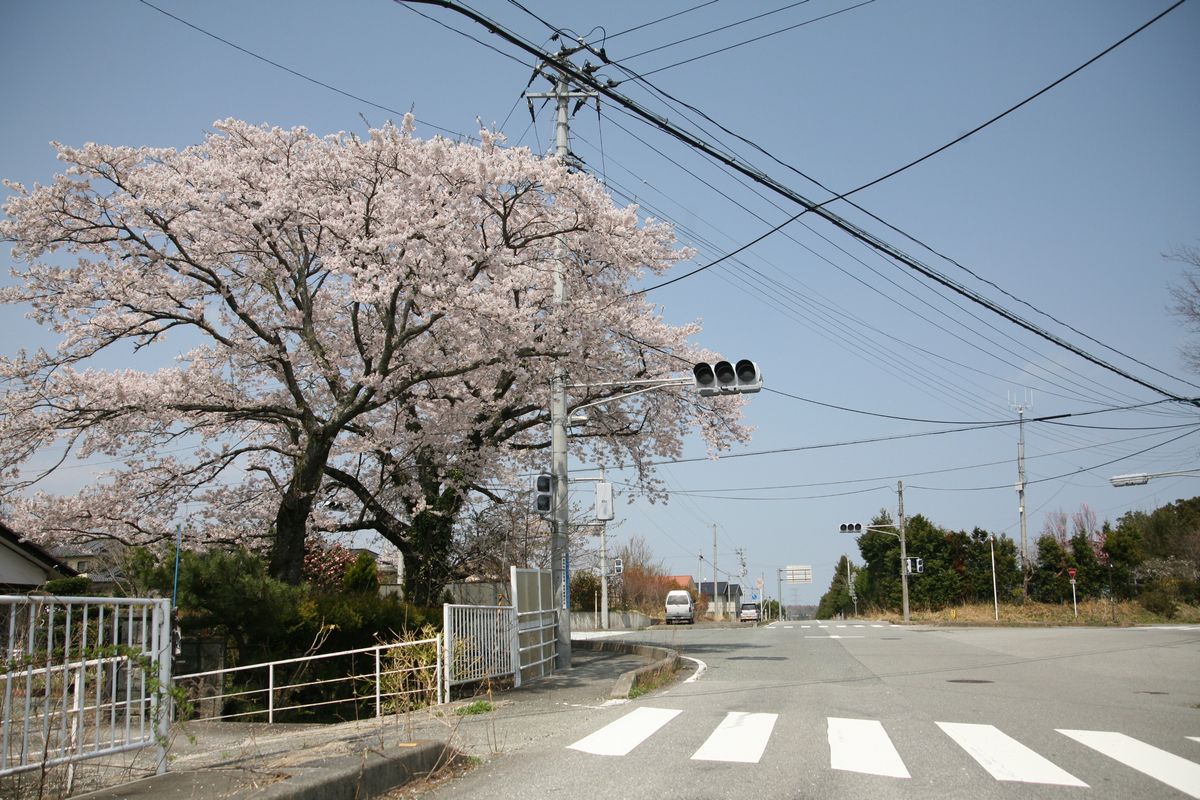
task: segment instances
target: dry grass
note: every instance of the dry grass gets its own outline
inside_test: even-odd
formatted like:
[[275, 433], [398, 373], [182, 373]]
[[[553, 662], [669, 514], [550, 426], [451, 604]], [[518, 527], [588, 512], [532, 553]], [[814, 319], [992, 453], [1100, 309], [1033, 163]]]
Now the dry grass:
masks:
[[[1089, 600], [1079, 602], [1077, 618], [1071, 604], [1048, 604], [1032, 602], [1021, 604], [1003, 604], [999, 606], [999, 622], [995, 618], [994, 604], [967, 604], [935, 610], [910, 609], [910, 619], [912, 623], [949, 625], [1054, 626], [1058, 625], [1125, 626], [1156, 624], [1200, 624], [1200, 607], [1179, 604], [1177, 614], [1171, 619], [1148, 611], [1135, 601], [1111, 603], [1104, 601]], [[901, 622], [901, 614], [892, 611], [880, 612], [879, 617], [895, 623]]]

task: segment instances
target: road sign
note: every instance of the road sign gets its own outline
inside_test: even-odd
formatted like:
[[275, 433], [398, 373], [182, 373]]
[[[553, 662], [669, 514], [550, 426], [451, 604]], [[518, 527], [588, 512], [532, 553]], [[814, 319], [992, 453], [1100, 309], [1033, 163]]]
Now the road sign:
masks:
[[784, 569], [782, 578], [789, 583], [797, 583], [808, 584], [812, 583], [812, 569], [811, 565], [788, 565]]
[[1070, 567], [1066, 570], [1070, 578], [1074, 579], [1077, 571], [1075, 567]]

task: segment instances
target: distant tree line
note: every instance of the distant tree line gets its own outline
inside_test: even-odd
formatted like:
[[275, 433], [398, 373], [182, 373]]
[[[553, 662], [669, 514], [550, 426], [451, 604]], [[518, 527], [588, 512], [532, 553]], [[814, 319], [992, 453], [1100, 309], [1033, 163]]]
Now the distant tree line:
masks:
[[[1022, 602], [1025, 598], [1050, 604], [1071, 601], [1070, 569], [1075, 571], [1077, 599], [1139, 599], [1147, 609], [1172, 617], [1178, 603], [1200, 603], [1200, 497], [1179, 500], [1152, 512], [1129, 511], [1114, 524], [1097, 524], [1094, 513], [1085, 506], [1070, 516], [1061, 511], [1048, 514], [1042, 531], [1031, 547], [1028, 575], [1023, 576], [1017, 543], [1003, 534], [996, 535], [978, 527], [969, 532], [944, 529], [918, 513], [905, 522], [907, 556], [922, 559], [924, 572], [909, 577], [910, 608], [935, 610], [958, 604], [993, 601], [993, 551], [995, 560], [995, 593], [1001, 603]], [[896, 609], [901, 607], [900, 550], [896, 524], [885, 510], [871, 521], [871, 528], [856, 539], [864, 564], [856, 568], [843, 557], [819, 606], [818, 617], [828, 617], [852, 609], [851, 580], [861, 608]]]

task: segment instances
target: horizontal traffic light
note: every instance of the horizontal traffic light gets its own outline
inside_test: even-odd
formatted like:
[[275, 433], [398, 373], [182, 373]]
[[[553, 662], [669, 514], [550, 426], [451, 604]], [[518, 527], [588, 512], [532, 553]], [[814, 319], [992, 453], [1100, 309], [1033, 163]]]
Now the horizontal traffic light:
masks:
[[845, 533], [861, 533], [863, 528], [862, 523], [844, 523], [840, 525], [840, 532]]
[[733, 362], [724, 360], [713, 363], [701, 362], [694, 365], [693, 372], [695, 386], [701, 396], [709, 396], [738, 393], [754, 393], [760, 391], [763, 387], [761, 371], [755, 362], [748, 359], [744, 359]]

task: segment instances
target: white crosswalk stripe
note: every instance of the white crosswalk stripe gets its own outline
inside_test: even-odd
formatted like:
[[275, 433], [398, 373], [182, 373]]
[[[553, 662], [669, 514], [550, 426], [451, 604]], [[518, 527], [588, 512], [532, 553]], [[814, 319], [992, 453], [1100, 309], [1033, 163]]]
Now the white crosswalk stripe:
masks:
[[730, 712], [691, 758], [695, 760], [749, 763], [759, 763], [779, 715], [772, 713]]
[[1058, 729], [1059, 732], [1113, 759], [1162, 782], [1194, 798], [1200, 798], [1200, 765], [1120, 733], [1100, 731], [1072, 730]]
[[906, 767], [880, 722], [876, 720], [832, 718], [828, 720], [828, 738], [830, 749], [830, 762], [833, 769], [904, 778], [910, 777]]
[[[997, 781], [1086, 788], [1090, 785], [993, 725], [975, 723], [935, 722], [938, 728]], [[911, 774], [880, 720], [826, 717], [830, 769], [902, 779], [911, 779]], [[1200, 800], [1200, 764], [1120, 733], [1103, 731], [1056, 729], [1060, 733], [1123, 765], [1163, 783], [1191, 797]], [[728, 711], [691, 757], [692, 761], [756, 764], [762, 761], [780, 716], [775, 713]], [[571, 749], [600, 756], [626, 756], [684, 712], [679, 709], [639, 707], [567, 747]], [[689, 736], [695, 735], [695, 723], [685, 726]], [[1200, 742], [1200, 736], [1187, 736], [1188, 741]]]
[[677, 709], [663, 709], [644, 707], [635, 710], [586, 737], [569, 746], [569, 748], [598, 755], [623, 756], [627, 754], [682, 712]]
[[981, 724], [936, 722], [938, 726], [997, 780], [1085, 787], [1084, 783], [1032, 750], [993, 726]]

